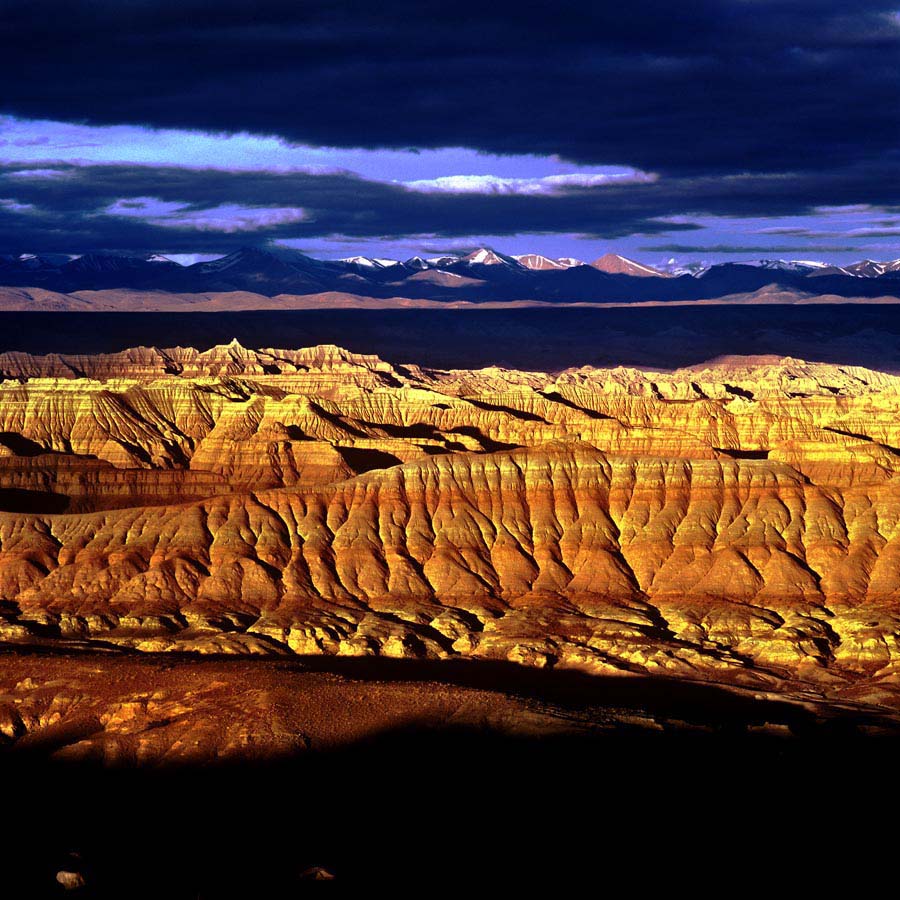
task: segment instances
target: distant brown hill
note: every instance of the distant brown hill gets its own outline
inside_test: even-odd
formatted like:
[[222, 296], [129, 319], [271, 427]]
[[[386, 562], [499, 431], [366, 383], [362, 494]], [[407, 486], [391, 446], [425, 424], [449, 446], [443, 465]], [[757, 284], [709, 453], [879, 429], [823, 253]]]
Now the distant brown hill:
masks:
[[[369, 309], [382, 310], [411, 308], [426, 309], [470, 308], [475, 309], [549, 308], [561, 306], [559, 301], [518, 299], [476, 302], [466, 296], [466, 289], [482, 282], [446, 272], [421, 272], [409, 280], [447, 286], [454, 294], [443, 301], [400, 296], [374, 297], [337, 291], [300, 295], [282, 294], [270, 296], [250, 291], [230, 291], [199, 293], [113, 289], [78, 291], [70, 294], [30, 287], [0, 287], [0, 312], [233, 312], [259, 310]], [[900, 303], [900, 296], [893, 294], [873, 296], [848, 296], [783, 289], [774, 285], [754, 291], [733, 293], [707, 299], [687, 300], [669, 300], [651, 297], [643, 300], [621, 301], [569, 301], [565, 306], [597, 308], [718, 304], [732, 305], [757, 304]]]

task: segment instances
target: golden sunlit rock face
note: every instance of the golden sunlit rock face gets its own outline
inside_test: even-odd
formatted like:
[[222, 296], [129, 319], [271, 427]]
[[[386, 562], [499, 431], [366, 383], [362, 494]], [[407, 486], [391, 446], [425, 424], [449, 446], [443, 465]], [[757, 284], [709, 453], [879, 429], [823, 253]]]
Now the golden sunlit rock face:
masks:
[[891, 697], [900, 679], [900, 480], [900, 378], [865, 369], [772, 358], [729, 358], [692, 370], [669, 372], [585, 368], [550, 374], [504, 370], [439, 371], [389, 363], [329, 346], [295, 350], [247, 350], [236, 343], [207, 350], [142, 348], [92, 357], [0, 355], [0, 634], [19, 643], [92, 642], [146, 651], [489, 659], [599, 673], [659, 673], [771, 687], [804, 683], [852, 700]]

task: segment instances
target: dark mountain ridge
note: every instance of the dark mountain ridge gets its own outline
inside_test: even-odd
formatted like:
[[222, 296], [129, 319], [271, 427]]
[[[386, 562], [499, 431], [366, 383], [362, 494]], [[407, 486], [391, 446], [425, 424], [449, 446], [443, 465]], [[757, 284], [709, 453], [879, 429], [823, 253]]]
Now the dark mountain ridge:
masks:
[[448, 256], [427, 260], [417, 256], [404, 262], [356, 257], [346, 260], [319, 260], [289, 249], [265, 250], [247, 247], [212, 261], [183, 266], [160, 255], [139, 256], [93, 253], [68, 260], [27, 254], [0, 256], [0, 285], [35, 287], [66, 293], [82, 290], [124, 289], [186, 293], [250, 291], [267, 296], [282, 294], [304, 295], [335, 291], [377, 298], [403, 297], [439, 301], [495, 302], [499, 301], [592, 302], [687, 301], [751, 292], [772, 286], [816, 296], [877, 297], [900, 292], [900, 264], [887, 263], [813, 267], [795, 263], [726, 263], [714, 265], [696, 274], [654, 274], [651, 268], [617, 256], [619, 271], [604, 271], [603, 258], [592, 265], [573, 265], [557, 268], [533, 268], [516, 258], [483, 249], [461, 257]]

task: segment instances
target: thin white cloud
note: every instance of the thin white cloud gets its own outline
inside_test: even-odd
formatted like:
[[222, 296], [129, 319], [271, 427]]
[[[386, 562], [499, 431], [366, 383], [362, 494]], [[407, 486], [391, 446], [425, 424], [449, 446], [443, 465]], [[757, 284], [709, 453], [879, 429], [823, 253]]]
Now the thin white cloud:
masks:
[[352, 173], [369, 180], [396, 183], [439, 178], [455, 171], [484, 176], [528, 180], [574, 173], [624, 173], [628, 166], [581, 166], [552, 155], [505, 155], [486, 153], [463, 147], [449, 147], [401, 150], [325, 147], [290, 143], [276, 137], [245, 133], [227, 134], [172, 128], [153, 129], [131, 125], [89, 125], [0, 115], [0, 161], [45, 165], [55, 161], [77, 164], [108, 163], [130, 163], [138, 165], [173, 165], [184, 168], [210, 168], [231, 171], [299, 172], [317, 175]]
[[22, 203], [10, 198], [0, 198], [0, 207], [11, 212], [27, 213], [33, 211], [35, 208], [33, 204], [26, 203]]
[[103, 210], [103, 214], [116, 216], [156, 221], [176, 214], [188, 208], [189, 204], [185, 202], [164, 201], [154, 197], [132, 197], [128, 198], [121, 198]]
[[853, 229], [846, 233], [847, 237], [855, 238], [864, 237], [875, 237], [900, 236], [900, 225], [891, 224], [882, 227], [875, 226]]
[[303, 221], [306, 217], [306, 213], [302, 208], [288, 207], [260, 208], [243, 207], [233, 204], [224, 204], [210, 209], [179, 212], [162, 219], [156, 220], [156, 224], [170, 227], [191, 228], [201, 231], [213, 231], [225, 233], [249, 232], [279, 225], [291, 224]]
[[151, 197], [138, 197], [118, 200], [104, 209], [103, 214], [138, 219], [157, 226], [176, 228], [185, 228], [229, 234], [254, 231], [274, 226], [301, 222], [307, 217], [302, 207], [247, 207], [234, 204], [223, 204], [209, 209], [191, 209], [188, 204], [161, 200]]
[[5, 177], [10, 178], [60, 178], [65, 177], [66, 172], [60, 169], [48, 168], [33, 168], [29, 169], [18, 169], [7, 172]]
[[541, 177], [517, 178], [488, 175], [456, 175], [403, 182], [404, 186], [411, 190], [427, 193], [444, 193], [536, 195], [556, 194], [570, 188], [590, 188], [618, 184], [651, 183], [657, 180], [657, 175], [636, 170], [607, 172], [561, 174]]

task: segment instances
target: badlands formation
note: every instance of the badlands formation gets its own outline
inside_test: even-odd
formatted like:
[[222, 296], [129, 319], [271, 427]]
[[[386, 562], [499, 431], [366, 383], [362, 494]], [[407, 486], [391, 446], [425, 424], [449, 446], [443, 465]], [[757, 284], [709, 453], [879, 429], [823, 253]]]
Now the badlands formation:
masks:
[[234, 342], [208, 350], [140, 348], [97, 356], [0, 354], [0, 628], [2, 640], [16, 646], [242, 654], [490, 660], [608, 675], [660, 674], [764, 691], [805, 691], [842, 703], [900, 703], [900, 378], [867, 369], [782, 358], [729, 358], [677, 372], [579, 368], [552, 374], [496, 369], [444, 371], [391, 363], [331, 346], [249, 350]]

